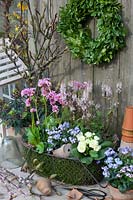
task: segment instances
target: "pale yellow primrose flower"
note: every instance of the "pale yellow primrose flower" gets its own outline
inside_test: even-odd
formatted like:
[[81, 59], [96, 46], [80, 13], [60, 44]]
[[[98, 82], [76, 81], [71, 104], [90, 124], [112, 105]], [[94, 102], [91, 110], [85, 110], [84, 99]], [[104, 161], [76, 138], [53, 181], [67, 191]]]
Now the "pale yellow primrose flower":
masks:
[[89, 138], [85, 140], [87, 145], [88, 144], [91, 142], [91, 138], [90, 140]]
[[84, 137], [82, 132], [80, 132], [77, 136], [78, 141], [85, 141], [85, 137]]
[[97, 136], [94, 136], [94, 140], [99, 140], [101, 139]]
[[93, 139], [91, 141], [90, 139], [89, 147], [93, 148], [97, 146], [98, 146], [98, 141]]
[[77, 147], [77, 149], [80, 153], [84, 153], [86, 150], [86, 142], [84, 141], [81, 142], [80, 141]]
[[101, 148], [101, 146], [99, 145], [97, 147], [96, 145], [93, 149], [95, 150], [93, 151], [99, 151]]
[[90, 132], [86, 132], [85, 135], [87, 137], [91, 137], [93, 134]]

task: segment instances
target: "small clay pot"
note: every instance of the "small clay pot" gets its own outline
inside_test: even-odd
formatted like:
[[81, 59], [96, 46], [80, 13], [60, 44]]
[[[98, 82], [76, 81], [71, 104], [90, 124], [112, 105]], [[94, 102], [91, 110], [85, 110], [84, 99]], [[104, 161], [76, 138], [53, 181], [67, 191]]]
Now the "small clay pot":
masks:
[[133, 143], [133, 106], [129, 106], [127, 107], [126, 108], [124, 118], [122, 128], [122, 141], [126, 142], [127, 143]]
[[125, 112], [124, 118], [123, 122], [122, 129], [127, 130], [133, 132], [133, 106], [127, 106]]
[[108, 186], [111, 196], [112, 196], [112, 200], [133, 200], [133, 190], [130, 190], [124, 193], [121, 193], [118, 189], [113, 187], [110, 185]]

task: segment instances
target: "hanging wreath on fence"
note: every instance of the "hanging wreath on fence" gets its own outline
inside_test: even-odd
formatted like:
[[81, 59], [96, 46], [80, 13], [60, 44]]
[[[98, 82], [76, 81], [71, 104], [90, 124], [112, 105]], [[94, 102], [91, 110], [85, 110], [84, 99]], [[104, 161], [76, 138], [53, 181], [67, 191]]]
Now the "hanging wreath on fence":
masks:
[[[59, 17], [58, 30], [64, 38], [74, 57], [79, 58], [85, 62], [89, 64], [98, 64], [107, 62], [108, 63], [111, 61], [116, 53], [125, 46], [126, 29], [123, 24], [121, 14], [122, 5], [116, 0], [69, 0], [65, 7], [60, 8]], [[96, 25], [98, 33], [96, 38], [92, 38], [91, 30], [89, 26], [90, 22], [92, 18], [96, 18]]]

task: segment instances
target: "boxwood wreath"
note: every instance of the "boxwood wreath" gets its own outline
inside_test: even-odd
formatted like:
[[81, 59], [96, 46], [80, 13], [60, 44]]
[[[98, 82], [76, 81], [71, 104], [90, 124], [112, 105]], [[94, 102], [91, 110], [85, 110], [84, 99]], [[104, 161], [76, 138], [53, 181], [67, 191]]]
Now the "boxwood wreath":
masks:
[[[89, 64], [99, 64], [107, 62], [108, 63], [111, 61], [116, 53], [125, 46], [126, 29], [123, 24], [121, 15], [122, 5], [116, 0], [69, 0], [65, 7], [60, 8], [59, 17], [58, 30], [64, 38], [74, 57], [79, 58], [85, 62]], [[92, 38], [91, 31], [89, 25], [89, 21], [93, 18], [97, 19], [96, 27], [97, 25], [98, 34], [96, 38]]]

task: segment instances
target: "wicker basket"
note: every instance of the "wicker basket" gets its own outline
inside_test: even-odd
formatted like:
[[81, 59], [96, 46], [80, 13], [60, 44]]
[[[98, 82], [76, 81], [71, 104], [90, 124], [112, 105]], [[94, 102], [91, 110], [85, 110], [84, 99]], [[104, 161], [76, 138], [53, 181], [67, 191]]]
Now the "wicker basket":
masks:
[[[26, 161], [27, 161], [29, 168], [33, 170], [36, 169], [37, 174], [48, 177], [53, 174], [56, 174], [56, 180], [61, 181], [68, 184], [79, 185], [89, 185], [94, 184], [96, 183], [94, 179], [90, 174], [90, 173], [99, 181], [103, 178], [100, 165], [99, 165], [94, 162], [91, 164], [87, 166], [88, 165], [83, 165], [80, 161], [68, 158], [69, 159], [63, 158], [59, 158], [49, 154], [43, 153], [44, 154], [39, 154], [32, 149], [24, 145], [25, 153], [24, 153]], [[89, 169], [89, 173], [88, 171]]]

